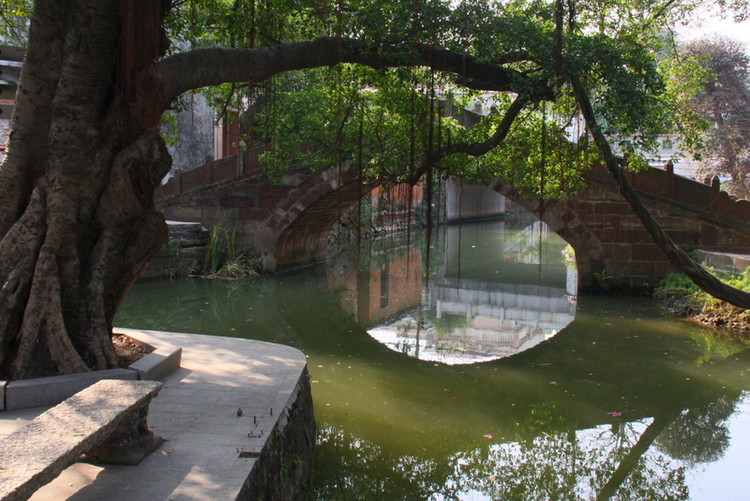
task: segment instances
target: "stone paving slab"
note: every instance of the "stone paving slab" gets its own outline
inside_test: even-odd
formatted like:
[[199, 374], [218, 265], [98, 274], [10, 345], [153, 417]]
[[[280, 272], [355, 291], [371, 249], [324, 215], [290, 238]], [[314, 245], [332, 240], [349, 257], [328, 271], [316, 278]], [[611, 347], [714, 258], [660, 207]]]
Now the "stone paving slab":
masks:
[[70, 375], [55, 376], [43, 378], [7, 382], [5, 400], [5, 409], [10, 411], [19, 410], [31, 407], [50, 406], [60, 403], [67, 398], [101, 380], [113, 379], [126, 380], [138, 380], [138, 372], [126, 369], [110, 369], [112, 370], [95, 371]]
[[[136, 466], [108, 465], [104, 467], [78, 463], [65, 470], [57, 479], [38, 491], [31, 499], [36, 501], [69, 499], [83, 501], [108, 500], [205, 500], [234, 499], [256, 461], [255, 457], [239, 457], [242, 450], [253, 456], [259, 454], [281, 413], [294, 397], [295, 388], [306, 367], [306, 359], [303, 353], [294, 348], [260, 341], [189, 334], [115, 329], [121, 332], [183, 348], [181, 367], [164, 378], [161, 393], [151, 402], [148, 422], [154, 433], [167, 440], [162, 446]], [[15, 412], [0, 413], [0, 433], [22, 420]], [[33, 418], [33, 408], [23, 411]], [[237, 416], [238, 406], [243, 408], [242, 416]]]

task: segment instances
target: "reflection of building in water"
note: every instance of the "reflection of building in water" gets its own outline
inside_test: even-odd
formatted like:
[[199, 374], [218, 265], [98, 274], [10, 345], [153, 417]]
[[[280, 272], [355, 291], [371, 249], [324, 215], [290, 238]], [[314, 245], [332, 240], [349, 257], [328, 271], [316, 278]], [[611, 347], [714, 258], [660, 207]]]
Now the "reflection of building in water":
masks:
[[455, 280], [444, 279], [431, 282], [427, 309], [421, 322], [409, 315], [389, 325], [369, 330], [370, 335], [394, 350], [425, 360], [437, 361], [449, 364], [474, 363], [510, 356], [530, 348], [554, 335], [574, 319], [576, 306], [574, 297], [567, 295], [564, 288], [461, 280], [458, 284]]
[[329, 288], [340, 292], [342, 308], [354, 315], [361, 325], [372, 327], [367, 330], [372, 337], [392, 349], [420, 359], [452, 364], [480, 362], [509, 356], [532, 347], [557, 333], [575, 318], [577, 278], [574, 267], [565, 267], [562, 252], [565, 244], [542, 223], [508, 229], [504, 222], [448, 226], [437, 243], [445, 247], [433, 251], [431, 276], [426, 288], [423, 279], [423, 256], [419, 250], [400, 247], [392, 258], [384, 250], [360, 254], [360, 271], [329, 268]]
[[415, 248], [388, 258], [384, 255], [371, 255], [368, 271], [358, 271], [353, 267], [344, 268], [337, 266], [329, 267], [328, 274], [329, 289], [342, 291], [341, 298], [342, 309], [354, 315], [359, 324], [368, 325], [390, 318], [402, 311], [415, 307], [421, 301], [422, 287], [422, 254]]

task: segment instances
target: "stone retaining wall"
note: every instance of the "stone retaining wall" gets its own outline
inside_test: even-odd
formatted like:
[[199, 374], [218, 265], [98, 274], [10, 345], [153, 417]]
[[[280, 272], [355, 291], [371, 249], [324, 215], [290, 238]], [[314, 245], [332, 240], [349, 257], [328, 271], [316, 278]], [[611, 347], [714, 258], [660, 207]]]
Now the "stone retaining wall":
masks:
[[295, 501], [307, 500], [311, 489], [316, 434], [309, 374], [305, 368], [290, 399], [279, 420], [237, 497], [237, 500], [268, 501], [284, 500]]

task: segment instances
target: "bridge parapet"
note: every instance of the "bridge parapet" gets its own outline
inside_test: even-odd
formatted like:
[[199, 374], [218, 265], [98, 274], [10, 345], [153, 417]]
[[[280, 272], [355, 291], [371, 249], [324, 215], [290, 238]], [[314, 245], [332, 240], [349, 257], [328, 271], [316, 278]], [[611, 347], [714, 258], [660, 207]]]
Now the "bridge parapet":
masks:
[[[750, 201], [731, 197], [728, 193], [721, 191], [721, 183], [716, 177], [710, 185], [674, 174], [673, 170], [668, 166], [665, 170], [653, 168], [637, 173], [628, 173], [628, 178], [632, 185], [640, 192], [641, 196], [655, 200], [661, 199], [666, 203], [676, 207], [683, 206], [692, 212], [701, 213], [708, 218], [741, 224], [746, 227], [750, 222]], [[609, 174], [602, 165], [598, 164], [585, 176], [592, 182], [614, 186], [614, 182]]]

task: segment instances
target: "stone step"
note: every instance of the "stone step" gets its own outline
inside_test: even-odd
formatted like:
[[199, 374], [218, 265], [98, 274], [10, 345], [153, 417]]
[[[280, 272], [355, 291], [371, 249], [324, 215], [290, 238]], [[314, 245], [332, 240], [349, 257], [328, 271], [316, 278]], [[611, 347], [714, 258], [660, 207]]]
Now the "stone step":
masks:
[[210, 235], [207, 229], [199, 222], [187, 222], [166, 220], [169, 229], [170, 241], [180, 248], [191, 247], [204, 247], [208, 245]]

